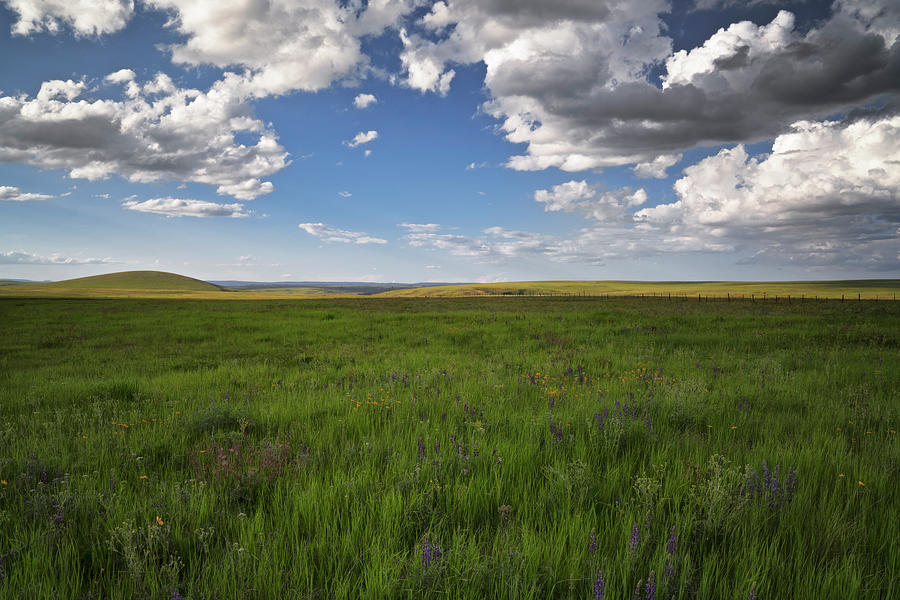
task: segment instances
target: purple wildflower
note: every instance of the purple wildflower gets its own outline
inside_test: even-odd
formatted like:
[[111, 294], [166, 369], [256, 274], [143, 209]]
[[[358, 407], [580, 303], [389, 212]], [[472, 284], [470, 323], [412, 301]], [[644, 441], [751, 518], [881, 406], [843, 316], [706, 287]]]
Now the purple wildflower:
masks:
[[629, 543], [630, 550], [633, 555], [635, 553], [640, 542], [640, 533], [639, 528], [637, 522], [634, 522], [631, 531]]
[[603, 600], [605, 593], [605, 586], [606, 582], [602, 570], [599, 570], [595, 579], [593, 587], [595, 600]]
[[594, 529], [589, 534], [589, 547], [588, 549], [589, 553], [594, 553], [597, 549], [597, 541]]
[[428, 568], [436, 560], [440, 560], [442, 554], [442, 550], [440, 546], [436, 544], [432, 544], [426, 534], [425, 538], [423, 540], [421, 562], [423, 568]]
[[670, 535], [667, 541], [666, 552], [670, 555], [674, 556], [677, 552], [677, 536], [675, 526], [673, 526], [670, 531]]
[[418, 455], [420, 460], [424, 460], [426, 452], [425, 448], [425, 444], [423, 439], [424, 438], [420, 437], [417, 442], [418, 448]]
[[756, 582], [753, 582], [750, 589], [748, 596], [748, 600], [757, 600], [756, 587]]
[[644, 590], [644, 600], [655, 600], [656, 590], [656, 584], [655, 575], [653, 571], [651, 571], [647, 579]]
[[183, 600], [183, 598], [180, 594], [177, 588], [173, 591], [173, 592], [169, 600]]

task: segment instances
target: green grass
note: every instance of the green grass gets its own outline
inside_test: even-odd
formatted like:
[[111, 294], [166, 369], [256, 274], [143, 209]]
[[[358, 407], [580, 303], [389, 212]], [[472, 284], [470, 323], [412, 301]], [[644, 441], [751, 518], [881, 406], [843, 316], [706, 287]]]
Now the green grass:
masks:
[[[671, 301], [667, 299], [501, 298], [204, 301], [149, 299], [0, 299], [0, 598], [171, 598], [175, 589], [186, 598], [593, 598], [593, 580], [602, 569], [608, 598], [626, 598], [653, 571], [660, 598], [747, 598], [752, 585], [760, 599], [895, 598], [900, 578], [900, 453], [896, 432], [900, 419], [900, 305], [892, 302], [775, 303]], [[752, 498], [738, 493], [751, 472], [762, 473], [764, 460], [784, 484], [789, 468], [798, 473], [794, 496]], [[421, 562], [426, 540], [442, 551], [426, 568]], [[665, 550], [672, 529], [678, 538], [674, 557]], [[633, 551], [628, 544], [633, 524], [641, 537]], [[602, 430], [595, 415], [609, 410]]]

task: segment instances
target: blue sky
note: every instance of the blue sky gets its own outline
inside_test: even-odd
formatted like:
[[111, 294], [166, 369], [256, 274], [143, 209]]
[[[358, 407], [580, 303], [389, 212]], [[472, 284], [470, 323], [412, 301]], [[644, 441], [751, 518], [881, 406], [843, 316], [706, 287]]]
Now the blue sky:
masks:
[[900, 118], [896, 105], [900, 83], [900, 8], [883, 0], [776, 2], [625, 0], [445, 0], [266, 0], [86, 0], [75, 2], [0, 0], [0, 277], [56, 280], [122, 270], [157, 269], [203, 278], [266, 281], [501, 281], [554, 279], [753, 280], [900, 277]]

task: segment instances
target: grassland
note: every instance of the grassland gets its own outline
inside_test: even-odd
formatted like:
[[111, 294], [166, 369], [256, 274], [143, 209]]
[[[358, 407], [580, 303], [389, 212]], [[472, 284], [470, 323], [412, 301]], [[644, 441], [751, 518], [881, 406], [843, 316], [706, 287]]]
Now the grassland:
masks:
[[378, 288], [390, 289], [390, 284], [370, 284], [300, 285], [296, 287], [248, 285], [239, 287], [224, 287], [176, 274], [151, 271], [131, 271], [50, 283], [34, 283], [0, 282], [0, 297], [116, 298], [265, 299], [286, 299], [369, 296], [384, 298], [448, 298], [482, 296], [513, 296], [654, 297], [670, 299], [745, 299], [764, 301], [800, 301], [825, 299], [866, 300], [895, 300], [900, 287], [900, 280], [801, 281], [795, 282], [676, 282], [600, 281], [544, 281], [478, 284], [429, 285], [378, 292]]
[[0, 598], [596, 598], [602, 581], [604, 599], [651, 597], [738, 599], [891, 598], [900, 595], [900, 452], [896, 431], [900, 422], [900, 305], [893, 302], [698, 302], [643, 299], [493, 297], [449, 299], [365, 299], [216, 301], [0, 298]]
[[745, 282], [651, 282], [629, 281], [548, 281], [454, 285], [391, 291], [380, 295], [388, 297], [436, 297], [503, 296], [646, 296], [666, 298], [699, 297], [770, 300], [791, 298], [797, 300], [830, 298], [894, 300], [900, 288], [900, 280], [854, 280], [850, 281]]

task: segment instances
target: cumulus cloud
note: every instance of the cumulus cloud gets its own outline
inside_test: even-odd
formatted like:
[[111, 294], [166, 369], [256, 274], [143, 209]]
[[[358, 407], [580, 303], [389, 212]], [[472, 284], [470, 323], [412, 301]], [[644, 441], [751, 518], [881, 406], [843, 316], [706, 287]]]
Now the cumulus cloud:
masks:
[[203, 218], [212, 217], [221, 217], [242, 218], [249, 217], [250, 213], [244, 212], [244, 204], [237, 203], [225, 204], [189, 199], [182, 199], [166, 197], [151, 199], [140, 202], [132, 200], [123, 203], [124, 208], [135, 211], [159, 214], [169, 217], [178, 217], [187, 216]]
[[309, 234], [319, 238], [327, 242], [335, 242], [353, 244], [386, 244], [387, 240], [370, 236], [370, 235], [364, 232], [355, 232], [332, 227], [320, 222], [318, 223], [303, 223], [299, 224], [299, 228], [305, 231]]
[[377, 103], [377, 99], [374, 95], [366, 93], [357, 95], [354, 99], [354, 106], [358, 109], [364, 109], [373, 104]]
[[185, 41], [170, 46], [173, 62], [190, 65], [213, 65], [223, 68], [241, 67], [242, 88], [248, 93], [259, 97], [289, 93], [293, 91], [318, 91], [338, 80], [356, 80], [367, 72], [369, 60], [361, 48], [361, 38], [368, 35], [377, 35], [412, 10], [415, 4], [414, 0], [382, 0], [339, 2], [332, 0], [277, 0], [262, 2], [222, 2], [218, 0], [146, 0], [148, 5], [169, 13], [171, 26], [185, 37]]
[[367, 132], [360, 132], [351, 140], [344, 143], [350, 147], [356, 147], [360, 145], [368, 143], [372, 141], [378, 137], [378, 132], [374, 130], [371, 130]]
[[[218, 193], [242, 200], [251, 200], [274, 189], [271, 183], [262, 179], [288, 166], [287, 155], [273, 130], [252, 115], [251, 109], [227, 76], [206, 91], [177, 88], [168, 76], [159, 73], [153, 80], [139, 84], [127, 73], [120, 70], [106, 78], [113, 85], [125, 85], [126, 98], [119, 100], [85, 98], [86, 86], [84, 81], [62, 80], [45, 81], [34, 97], [0, 95], [0, 162], [22, 162], [44, 168], [65, 169], [72, 178], [101, 179], [117, 174], [133, 182], [168, 180], [202, 183], [215, 186]], [[256, 137], [255, 143], [247, 145], [236, 142], [238, 132]]]
[[30, 193], [22, 192], [19, 188], [11, 186], [0, 186], [0, 201], [9, 201], [18, 202], [44, 200], [52, 198], [54, 196], [38, 193]]
[[118, 261], [108, 258], [84, 258], [67, 256], [56, 253], [46, 256], [40, 255], [25, 251], [19, 250], [11, 251], [0, 251], [0, 264], [18, 264], [41, 265], [81, 265], [104, 264], [117, 264]]
[[726, 149], [685, 169], [684, 174], [674, 185], [679, 201], [644, 209], [635, 214], [636, 220], [667, 235], [701, 244], [739, 245], [752, 250], [757, 258], [813, 266], [846, 265], [875, 269], [899, 269], [900, 234], [900, 115], [891, 117], [851, 119], [845, 122], [797, 122], [789, 133], [776, 137], [771, 154], [750, 158], [742, 145]]
[[55, 34], [63, 27], [69, 27], [77, 36], [87, 36], [111, 33], [122, 29], [133, 14], [134, 6], [133, 0], [2, 0], [4, 4], [15, 14], [15, 20], [10, 31], [16, 35], [27, 35], [44, 31]]
[[525, 153], [509, 158], [507, 166], [524, 171], [557, 167], [568, 172], [634, 163], [640, 176], [658, 176], [677, 153], [696, 146], [770, 139], [798, 119], [820, 118], [900, 90], [900, 44], [895, 44], [899, 12], [882, 0], [866, 0], [863, 6], [853, 2], [838, 2], [831, 18], [808, 29], [796, 28], [794, 15], [782, 10], [770, 24], [738, 23], [718, 31], [699, 47], [674, 53], [661, 16], [672, 7], [664, 0], [521, 2], [462, 0], [436, 4], [421, 22], [422, 29], [448, 32], [445, 36], [404, 34], [402, 58], [407, 85], [422, 91], [445, 92], [438, 84], [454, 64], [485, 62], [485, 85], [491, 97], [482, 109], [500, 121], [500, 130], [510, 142], [527, 144]]

